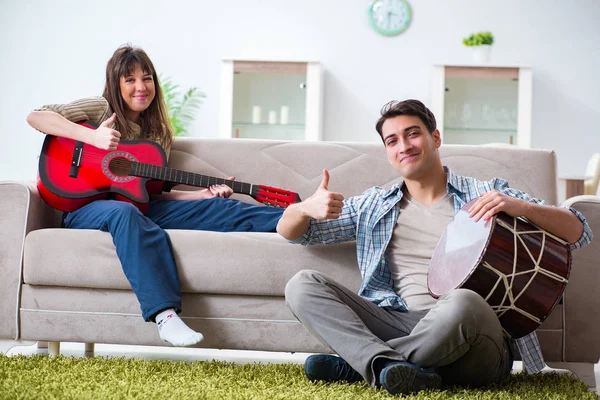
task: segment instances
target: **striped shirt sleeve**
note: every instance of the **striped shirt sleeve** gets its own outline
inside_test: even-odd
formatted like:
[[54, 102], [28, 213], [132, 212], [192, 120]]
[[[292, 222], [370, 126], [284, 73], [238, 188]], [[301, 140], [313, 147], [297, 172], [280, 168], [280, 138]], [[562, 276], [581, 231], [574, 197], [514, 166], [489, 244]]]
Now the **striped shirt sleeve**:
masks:
[[311, 218], [309, 227], [302, 237], [289, 242], [305, 245], [322, 244], [329, 244], [338, 243], [355, 240], [356, 236], [358, 220], [358, 202], [362, 196], [356, 196], [344, 200], [344, 205], [338, 219], [318, 220]]
[[[509, 187], [507, 181], [500, 179], [495, 180], [494, 188], [502, 193], [512, 197], [522, 199], [526, 201], [541, 205], [552, 206], [543, 200], [534, 198], [522, 191]], [[593, 233], [584, 215], [580, 212], [571, 207], [570, 206], [569, 210], [576, 215], [583, 225], [583, 231], [581, 236], [578, 241], [569, 245], [571, 250], [582, 248], [591, 242], [593, 238]]]
[[540, 372], [546, 365], [543, 359], [541, 348], [537, 335], [533, 332], [523, 337], [515, 340], [515, 341], [519, 350], [524, 365], [527, 373], [532, 374]]
[[93, 122], [98, 125], [110, 117], [112, 112], [106, 99], [97, 96], [80, 99], [67, 104], [55, 104], [45, 105], [35, 110], [36, 111], [52, 111], [58, 113], [71, 122], [78, 122], [88, 120]]

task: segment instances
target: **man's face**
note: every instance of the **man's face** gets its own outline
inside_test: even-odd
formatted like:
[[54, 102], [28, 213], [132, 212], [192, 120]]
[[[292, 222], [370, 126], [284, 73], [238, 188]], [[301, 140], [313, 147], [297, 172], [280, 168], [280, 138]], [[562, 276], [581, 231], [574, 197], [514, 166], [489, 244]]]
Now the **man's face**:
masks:
[[431, 135], [427, 130], [420, 118], [414, 116], [402, 115], [385, 120], [382, 129], [382, 136], [386, 149], [388, 160], [400, 173], [405, 180], [416, 180], [425, 179], [440, 163], [438, 149], [441, 145], [440, 132], [436, 129]]

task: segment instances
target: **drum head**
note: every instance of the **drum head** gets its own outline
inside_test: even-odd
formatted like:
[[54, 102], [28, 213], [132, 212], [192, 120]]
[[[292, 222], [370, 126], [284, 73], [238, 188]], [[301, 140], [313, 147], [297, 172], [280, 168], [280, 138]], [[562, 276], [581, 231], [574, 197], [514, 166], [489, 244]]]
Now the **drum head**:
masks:
[[464, 205], [447, 227], [435, 248], [428, 272], [428, 286], [430, 294], [436, 298], [453, 289], [460, 287], [468, 278], [481, 261], [490, 240], [496, 220], [495, 216], [486, 223], [482, 219], [477, 222], [469, 216], [468, 208], [475, 203], [476, 199]]

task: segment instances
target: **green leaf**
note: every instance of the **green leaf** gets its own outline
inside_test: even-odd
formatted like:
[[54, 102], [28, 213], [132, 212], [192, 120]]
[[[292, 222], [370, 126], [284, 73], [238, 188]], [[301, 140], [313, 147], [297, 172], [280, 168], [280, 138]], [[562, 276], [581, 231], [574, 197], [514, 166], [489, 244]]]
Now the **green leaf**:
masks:
[[188, 89], [182, 96], [179, 90], [179, 85], [173, 83], [170, 77], [164, 77], [160, 75], [159, 79], [168, 111], [171, 123], [175, 136], [183, 136], [187, 134], [187, 130], [190, 124], [196, 117], [200, 107], [203, 103], [203, 99], [207, 97], [206, 94], [200, 91], [195, 87]]
[[480, 32], [474, 33], [463, 39], [463, 45], [467, 46], [492, 45], [494, 42], [494, 38], [491, 32], [487, 31]]

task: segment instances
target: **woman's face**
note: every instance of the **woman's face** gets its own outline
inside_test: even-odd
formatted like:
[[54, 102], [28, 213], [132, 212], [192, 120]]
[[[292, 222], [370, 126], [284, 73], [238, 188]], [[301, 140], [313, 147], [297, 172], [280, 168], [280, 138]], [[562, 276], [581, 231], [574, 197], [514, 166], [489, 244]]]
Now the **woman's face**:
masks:
[[155, 96], [155, 83], [151, 74], [144, 72], [138, 63], [135, 68], [134, 72], [130, 75], [121, 77], [120, 86], [121, 95], [125, 103], [125, 114], [126, 118], [134, 122], [139, 122], [141, 113], [149, 107]]

